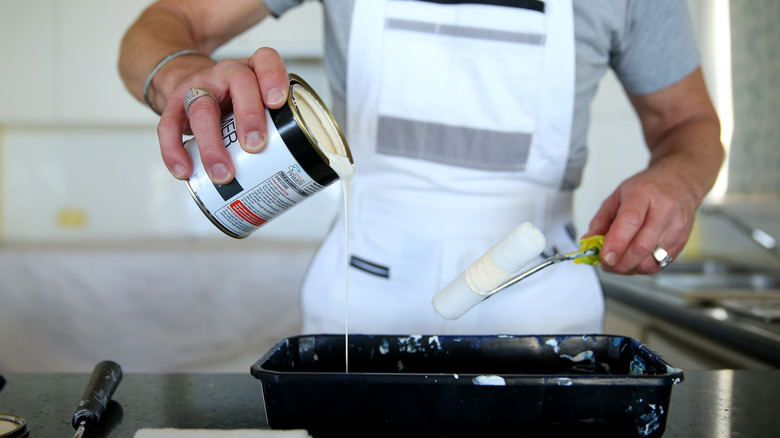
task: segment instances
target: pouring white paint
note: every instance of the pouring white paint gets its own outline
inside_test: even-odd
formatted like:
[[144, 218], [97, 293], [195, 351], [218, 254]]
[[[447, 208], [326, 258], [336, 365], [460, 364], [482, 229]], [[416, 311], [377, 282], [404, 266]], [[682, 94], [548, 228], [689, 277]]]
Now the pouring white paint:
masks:
[[529, 223], [523, 223], [514, 229], [500, 241], [493, 246], [489, 250], [449, 284], [435, 295], [432, 302], [434, 308], [444, 319], [453, 320], [459, 318], [479, 303], [486, 299], [494, 289], [508, 280], [541, 253], [544, 249], [546, 241], [541, 231]]
[[345, 372], [349, 373], [349, 344], [348, 340], [349, 328], [349, 190], [350, 182], [354, 174], [354, 167], [347, 157], [334, 155], [330, 154], [326, 154], [330, 160], [330, 164], [333, 169], [339, 176], [342, 183], [345, 213], [345, 228], [344, 232], [345, 244], [345, 336]]
[[342, 182], [345, 212], [345, 358], [345, 372], [349, 372], [348, 340], [349, 328], [349, 278], [348, 274], [349, 266], [348, 236], [349, 224], [349, 185], [355, 171], [354, 166], [346, 154], [346, 146], [342, 137], [328, 114], [310, 94], [304, 88], [293, 87], [296, 99], [296, 106], [301, 115], [305, 125], [317, 143], [317, 145], [327, 158], [330, 166]]

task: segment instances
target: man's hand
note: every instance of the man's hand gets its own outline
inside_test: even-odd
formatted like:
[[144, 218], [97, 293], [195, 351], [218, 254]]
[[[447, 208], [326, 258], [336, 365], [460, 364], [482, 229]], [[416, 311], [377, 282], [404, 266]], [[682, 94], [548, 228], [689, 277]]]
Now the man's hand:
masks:
[[600, 257], [605, 271], [626, 274], [648, 274], [658, 272], [661, 268], [652, 254], [656, 247], [664, 248], [673, 259], [681, 252], [690, 235], [696, 210], [706, 194], [714, 184], [723, 159], [719, 122], [708, 96], [701, 71], [697, 70], [676, 84], [652, 94], [640, 96], [634, 95], [629, 96], [642, 123], [647, 144], [651, 152], [651, 160], [647, 169], [621, 183], [605, 201], [595, 215], [585, 236], [604, 234], [605, 240]]
[[[232, 110], [235, 114], [240, 146], [247, 152], [259, 152], [265, 147], [267, 134], [265, 108], [279, 108], [286, 101], [289, 86], [286, 69], [278, 53], [273, 49], [261, 48], [248, 58], [215, 63], [207, 55], [234, 37], [260, 22], [271, 14], [262, 0], [158, 0], [147, 8], [127, 31], [122, 41], [119, 63], [119, 71], [128, 90], [140, 101], [144, 101], [144, 85], [150, 73], [161, 60], [172, 54], [185, 50], [197, 51], [200, 55], [178, 56], [157, 69], [149, 83], [147, 96], [155, 111], [163, 110], [158, 129], [162, 158], [171, 173], [178, 179], [187, 179], [192, 173], [192, 164], [182, 144], [182, 134], [192, 132], [196, 138], [204, 166], [214, 184], [225, 184], [234, 178], [235, 170], [223, 145], [220, 130], [220, 118], [223, 113]], [[197, 99], [191, 106], [188, 119], [184, 109], [184, 96], [190, 88], [204, 88], [217, 99]]]
[[[241, 146], [248, 153], [258, 153], [266, 146], [267, 134], [265, 108], [279, 108], [285, 104], [289, 86], [286, 69], [279, 54], [271, 48], [261, 48], [250, 58], [222, 61], [210, 68], [196, 72], [180, 81], [170, 94], [157, 129], [163, 161], [174, 176], [179, 179], [187, 179], [192, 171], [192, 164], [181, 142], [182, 134], [189, 128], [196, 139], [203, 164], [213, 182], [217, 184], [226, 184], [234, 178], [235, 170], [222, 141], [220, 122], [222, 110], [231, 108], [235, 115], [237, 132]], [[205, 88], [218, 99], [219, 107], [213, 99], [197, 99], [190, 107], [188, 120], [184, 107], [184, 96], [190, 88]]]

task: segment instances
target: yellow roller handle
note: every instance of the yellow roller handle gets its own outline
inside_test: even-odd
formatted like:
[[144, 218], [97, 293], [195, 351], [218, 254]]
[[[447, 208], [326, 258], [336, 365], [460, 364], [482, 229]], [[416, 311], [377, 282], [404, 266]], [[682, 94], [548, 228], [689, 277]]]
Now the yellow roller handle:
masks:
[[583, 263], [591, 265], [597, 265], [600, 261], [599, 253], [604, 243], [604, 235], [594, 235], [580, 240], [581, 247], [579, 252], [583, 252], [595, 249], [596, 253], [574, 259], [574, 262], [579, 264]]

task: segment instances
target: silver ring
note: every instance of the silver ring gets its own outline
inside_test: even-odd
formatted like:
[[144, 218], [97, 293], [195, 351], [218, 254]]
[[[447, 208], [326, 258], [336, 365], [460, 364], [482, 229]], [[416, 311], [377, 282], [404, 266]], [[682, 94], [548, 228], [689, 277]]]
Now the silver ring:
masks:
[[185, 95], [184, 100], [184, 104], [186, 116], [189, 118], [189, 111], [192, 104], [197, 100], [202, 97], [207, 96], [213, 98], [219, 108], [219, 100], [212, 94], [207, 90], [203, 88], [190, 88]]
[[673, 261], [673, 258], [668, 254], [669, 253], [658, 245], [654, 250], [652, 254], [659, 266], [663, 269]]

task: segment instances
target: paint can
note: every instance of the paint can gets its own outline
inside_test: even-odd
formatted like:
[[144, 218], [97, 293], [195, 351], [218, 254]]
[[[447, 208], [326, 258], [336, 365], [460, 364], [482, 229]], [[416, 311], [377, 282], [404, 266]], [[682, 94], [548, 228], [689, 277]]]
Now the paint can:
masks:
[[235, 117], [232, 113], [221, 120], [221, 132], [224, 144], [235, 166], [235, 179], [224, 185], [216, 185], [210, 181], [201, 161], [196, 140], [191, 139], [184, 143], [195, 168], [186, 183], [194, 200], [210, 221], [225, 234], [235, 238], [245, 238], [254, 231], [294, 206], [327, 187], [339, 178], [339, 164], [346, 160], [352, 169], [352, 156], [342, 132], [326, 105], [305, 81], [295, 74], [289, 74], [290, 85], [287, 103], [279, 109], [266, 109], [268, 139], [266, 148], [261, 153], [251, 154], [241, 150], [236, 131]]

